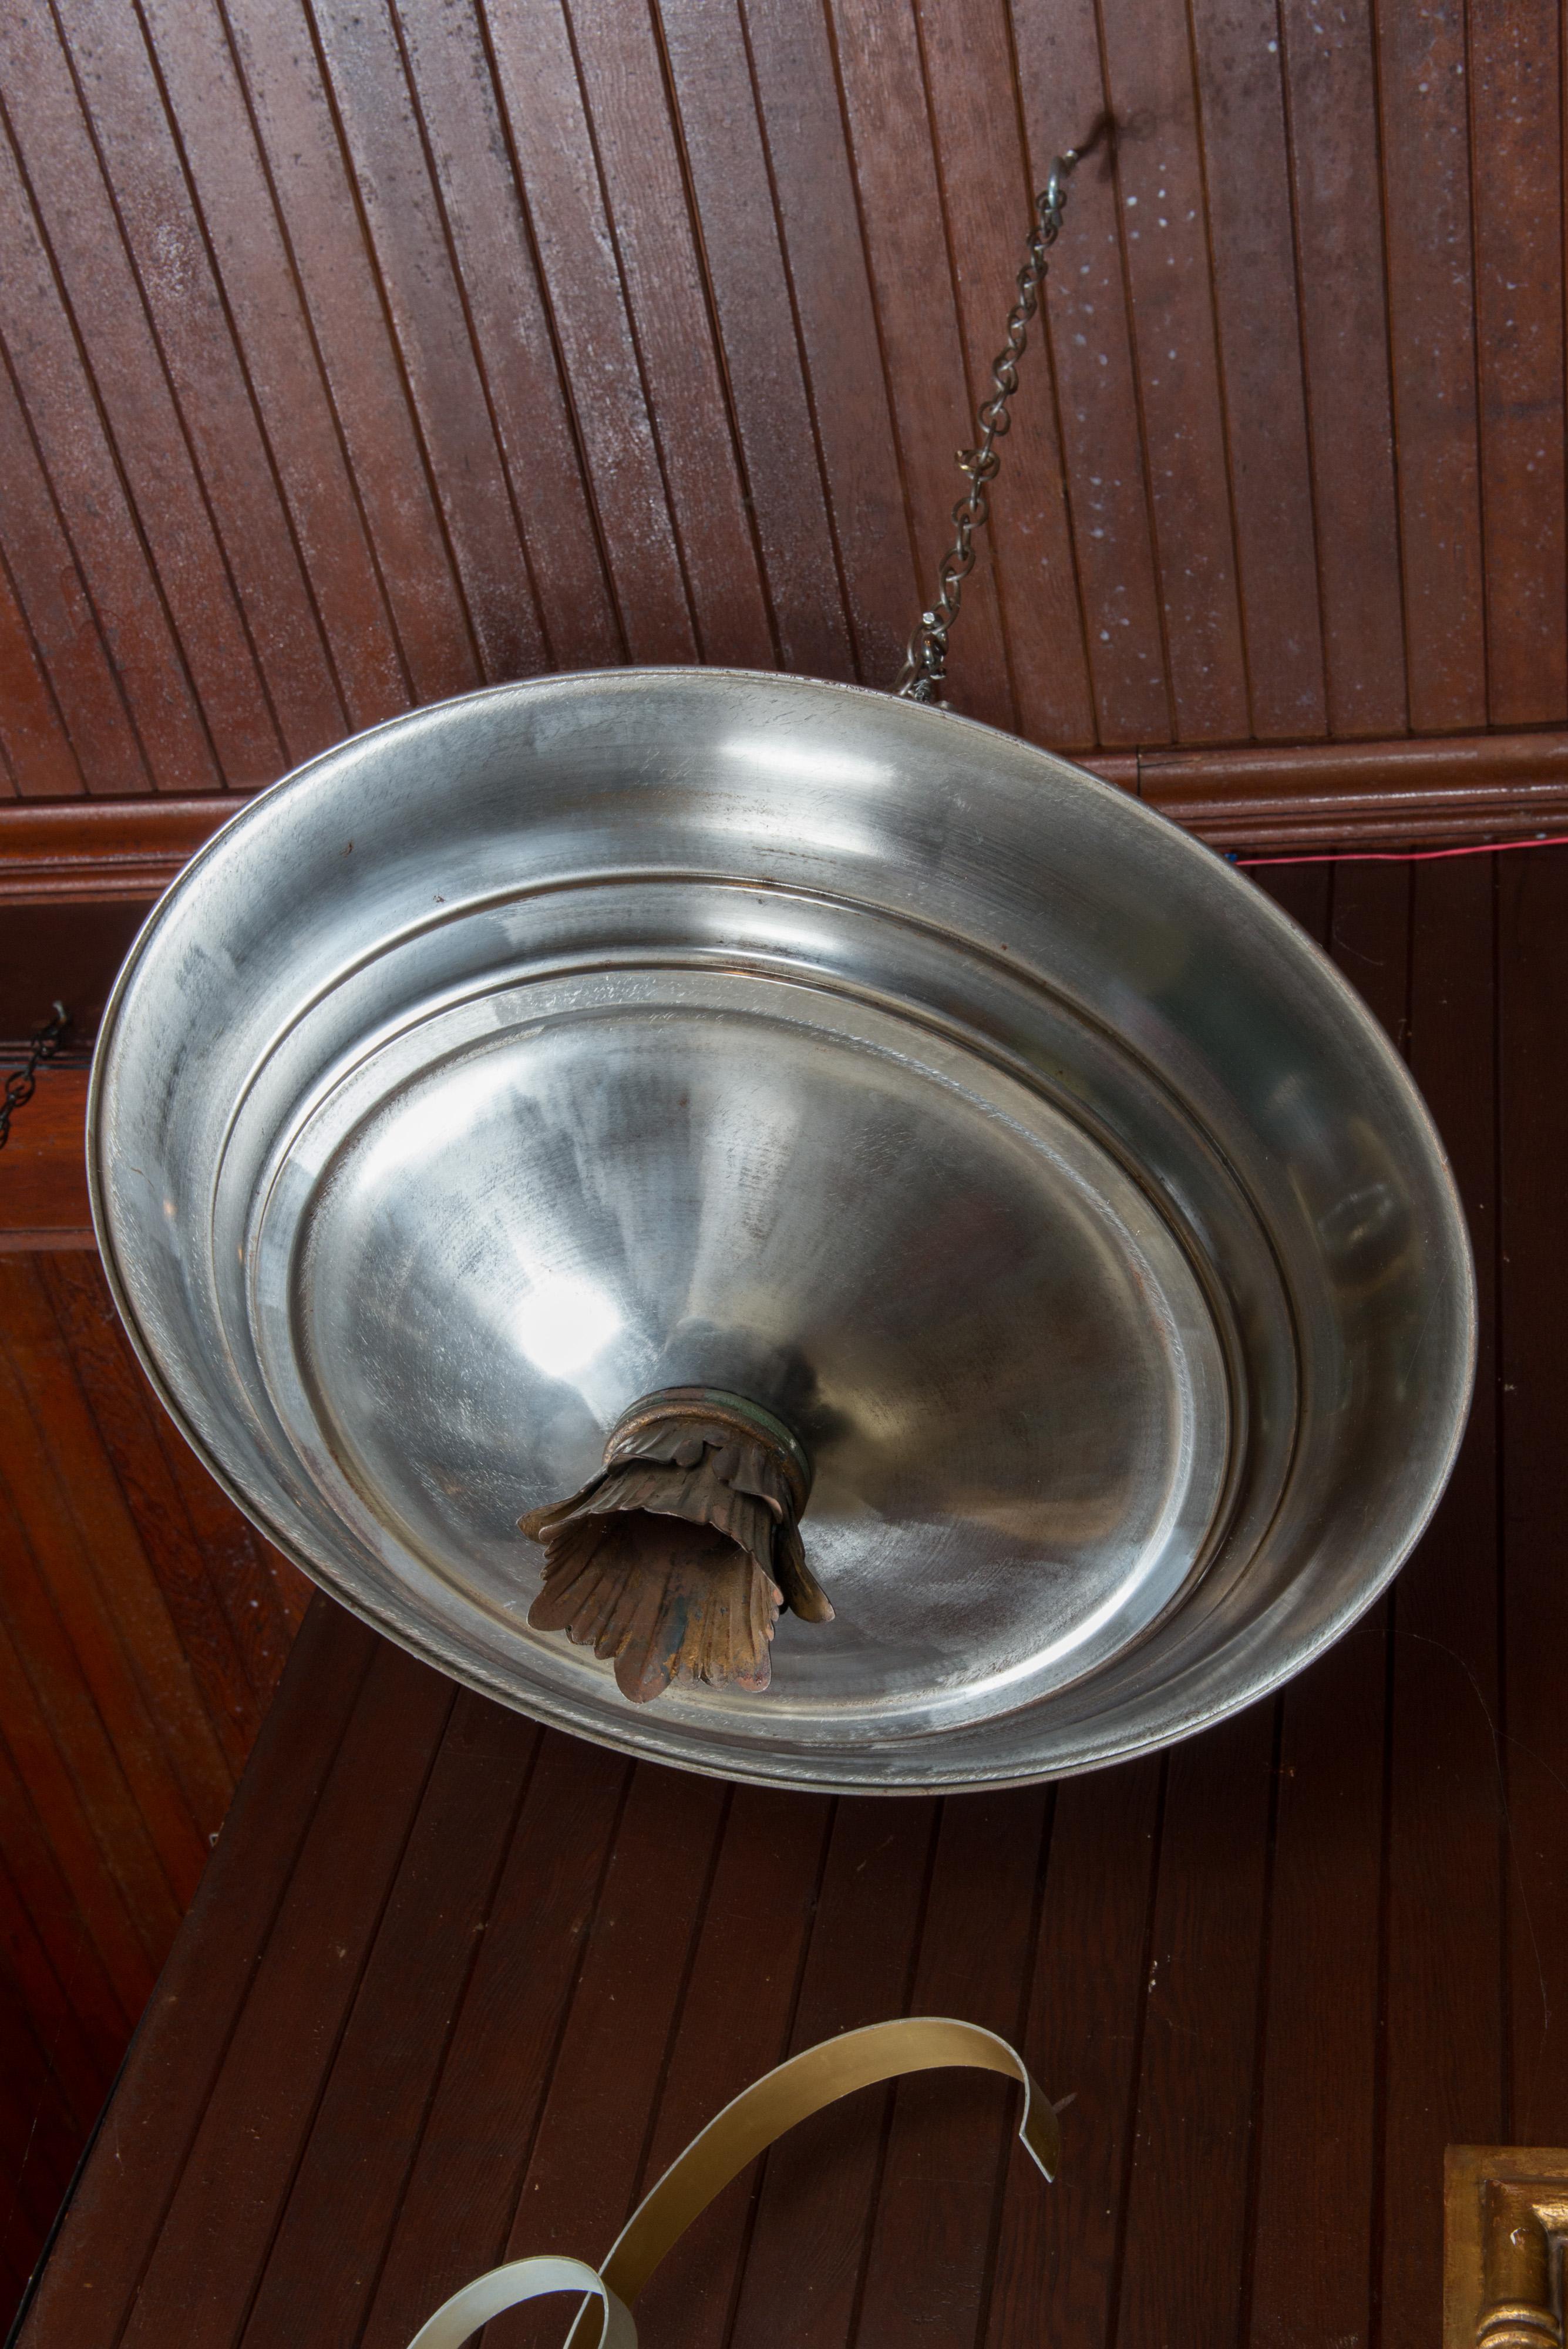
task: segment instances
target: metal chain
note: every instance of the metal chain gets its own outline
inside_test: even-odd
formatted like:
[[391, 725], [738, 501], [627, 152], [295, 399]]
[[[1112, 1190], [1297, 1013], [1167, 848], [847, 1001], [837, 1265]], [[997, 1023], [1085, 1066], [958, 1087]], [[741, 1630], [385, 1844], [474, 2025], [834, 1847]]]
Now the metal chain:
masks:
[[61, 1049], [70, 1027], [70, 1016], [62, 1004], [55, 1002], [52, 1018], [34, 1033], [25, 1064], [7, 1077], [0, 1099], [0, 1150], [8, 1141], [13, 1113], [30, 1100], [35, 1091], [37, 1069], [53, 1060]]
[[1044, 190], [1037, 196], [1025, 260], [1016, 278], [1018, 297], [1008, 321], [1006, 347], [992, 366], [992, 394], [978, 409], [979, 440], [976, 448], [958, 451], [957, 463], [971, 485], [951, 512], [957, 537], [938, 568], [938, 593], [932, 608], [924, 611], [909, 640], [897, 693], [919, 701], [937, 701], [946, 675], [948, 636], [959, 611], [963, 583], [974, 566], [973, 533], [988, 521], [990, 510], [985, 487], [998, 473], [1001, 459], [994, 445], [1010, 429], [1009, 401], [1018, 388], [1018, 367], [1047, 271], [1047, 252], [1060, 234], [1067, 179], [1109, 126], [1100, 125], [1082, 148], [1070, 149], [1054, 161]]

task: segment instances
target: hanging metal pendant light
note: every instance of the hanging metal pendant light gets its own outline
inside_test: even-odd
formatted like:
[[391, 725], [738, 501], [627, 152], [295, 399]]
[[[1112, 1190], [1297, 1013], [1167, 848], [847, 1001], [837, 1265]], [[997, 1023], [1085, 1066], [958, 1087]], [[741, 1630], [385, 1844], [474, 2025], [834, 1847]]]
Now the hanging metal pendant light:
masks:
[[347, 1603], [449, 1672], [566, 1728], [669, 1763], [777, 1784], [866, 1791], [999, 1784], [1078, 1770], [1161, 1744], [1234, 1712], [1295, 1672], [1370, 1604], [1413, 1544], [1448, 1476], [1470, 1395], [1475, 1308], [1465, 1229], [1438, 1141], [1406, 1071], [1364, 1007], [1303, 934], [1220, 860], [1146, 809], [1052, 755], [925, 704], [933, 698], [1071, 157], [1046, 189], [938, 598], [917, 631], [904, 698], [788, 678], [664, 669], [543, 678], [431, 708], [350, 741], [254, 800], [192, 864], [140, 937], [104, 1020], [89, 1108], [89, 1165], [105, 1269], [151, 1377], [214, 1473], [273, 1540]]

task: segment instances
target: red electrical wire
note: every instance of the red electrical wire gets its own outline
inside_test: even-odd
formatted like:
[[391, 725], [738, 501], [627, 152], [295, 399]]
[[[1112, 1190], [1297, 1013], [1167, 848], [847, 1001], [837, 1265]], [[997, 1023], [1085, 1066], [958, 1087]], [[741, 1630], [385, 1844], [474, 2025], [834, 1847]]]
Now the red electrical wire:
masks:
[[1245, 867], [1351, 861], [1410, 862], [1500, 853], [1505, 850], [1568, 844], [1568, 835], [1547, 835], [1420, 851], [1386, 851], [1334, 852], [1301, 855], [1253, 856], [1227, 855], [1228, 862]]

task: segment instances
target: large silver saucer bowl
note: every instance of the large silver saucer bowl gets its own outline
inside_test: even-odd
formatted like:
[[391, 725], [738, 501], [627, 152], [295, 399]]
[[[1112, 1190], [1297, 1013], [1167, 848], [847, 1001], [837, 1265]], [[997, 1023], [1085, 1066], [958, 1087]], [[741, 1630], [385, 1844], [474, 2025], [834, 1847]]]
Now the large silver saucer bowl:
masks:
[[[1464, 1226], [1440, 1146], [1412, 1082], [1366, 1009], [1305, 936], [1221, 860], [1147, 810], [1054, 757], [944, 711], [854, 688], [714, 670], [641, 670], [545, 678], [434, 707], [348, 742], [251, 802], [192, 864], [142, 931], [104, 1019], [88, 1118], [94, 1216], [118, 1305], [167, 1406], [232, 1496], [284, 1551], [365, 1618], [454, 1676], [566, 1729], [673, 1764], [781, 1785], [871, 1792], [1002, 1785], [1085, 1770], [1185, 1736], [1275, 1689], [1343, 1631], [1388, 1582], [1436, 1505], [1460, 1435], [1472, 1382], [1475, 1299]], [[767, 1694], [680, 1683], [651, 1705], [628, 1704], [593, 1651], [527, 1624], [542, 1563], [516, 1520], [590, 1478], [618, 1415], [651, 1391], [695, 1383], [744, 1394], [792, 1427], [815, 1467], [803, 1537], [836, 1620], [780, 1619]]]

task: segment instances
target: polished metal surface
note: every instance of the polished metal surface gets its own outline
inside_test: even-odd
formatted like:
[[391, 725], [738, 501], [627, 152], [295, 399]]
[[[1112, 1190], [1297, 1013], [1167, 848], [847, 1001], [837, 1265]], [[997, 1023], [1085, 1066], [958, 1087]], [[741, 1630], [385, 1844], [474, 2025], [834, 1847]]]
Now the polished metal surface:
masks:
[[[1362, 1006], [1302, 933], [1218, 858], [1146, 810], [1049, 755], [938, 709], [851, 688], [715, 671], [638, 671], [545, 679], [442, 705], [358, 738], [254, 801], [191, 865], [139, 940], [104, 1023], [89, 1112], [89, 1155], [104, 1260], [142, 1356], [192, 1440], [267, 1534], [348, 1603], [442, 1667], [549, 1721], [670, 1763], [774, 1783], [871, 1790], [1007, 1782], [1084, 1768], [1184, 1735], [1278, 1685], [1352, 1621], [1392, 1575], [1438, 1497], [1461, 1428], [1472, 1375], [1473, 1299], [1465, 1233], [1438, 1143], [1407, 1077]], [[639, 1395], [684, 1383], [732, 1389], [776, 1412], [806, 1444], [816, 1478], [801, 1532], [836, 1620], [779, 1623], [767, 1695], [684, 1686], [634, 1710], [594, 1654], [526, 1625], [540, 1566], [516, 1519], [593, 1475], [608, 1429]]]

